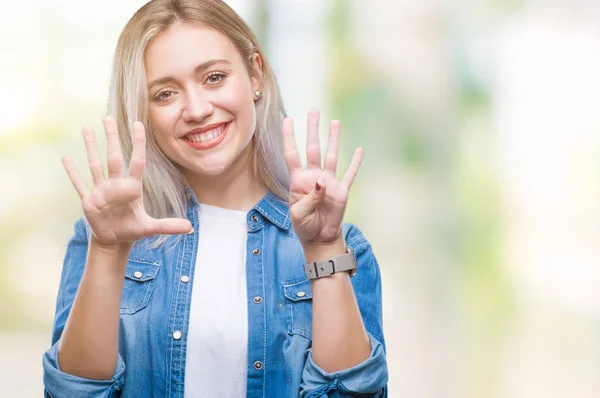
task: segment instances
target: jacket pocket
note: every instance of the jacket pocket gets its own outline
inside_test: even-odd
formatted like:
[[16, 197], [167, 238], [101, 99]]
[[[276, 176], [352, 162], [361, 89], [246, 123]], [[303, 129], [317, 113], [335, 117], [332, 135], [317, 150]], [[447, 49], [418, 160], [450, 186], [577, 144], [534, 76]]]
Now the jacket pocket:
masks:
[[155, 263], [129, 259], [125, 275], [120, 311], [121, 314], [134, 314], [147, 306], [150, 300], [154, 288], [156, 276], [160, 268], [160, 263]]
[[283, 286], [287, 309], [288, 323], [288, 334], [292, 335], [297, 334], [312, 340], [312, 294], [309, 280], [305, 279], [298, 281], [284, 282]]

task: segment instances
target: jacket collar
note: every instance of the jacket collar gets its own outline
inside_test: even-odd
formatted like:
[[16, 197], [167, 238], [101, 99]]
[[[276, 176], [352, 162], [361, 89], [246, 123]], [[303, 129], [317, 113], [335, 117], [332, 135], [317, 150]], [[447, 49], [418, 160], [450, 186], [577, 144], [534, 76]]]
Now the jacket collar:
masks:
[[[271, 192], [269, 192], [248, 212], [250, 217], [254, 211], [259, 213], [273, 224], [286, 231], [290, 229], [291, 225], [289, 215], [289, 204]], [[195, 209], [199, 203], [193, 191], [190, 187], [186, 187], [185, 190], [188, 200], [188, 211]]]
[[269, 191], [257, 204], [253, 209], [257, 211], [272, 223], [287, 232], [290, 228], [289, 207], [288, 203]]

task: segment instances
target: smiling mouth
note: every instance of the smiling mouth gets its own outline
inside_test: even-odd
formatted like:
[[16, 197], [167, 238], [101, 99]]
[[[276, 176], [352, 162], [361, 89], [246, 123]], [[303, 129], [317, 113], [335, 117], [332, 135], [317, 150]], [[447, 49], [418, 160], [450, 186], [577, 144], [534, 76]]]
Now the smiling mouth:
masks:
[[213, 129], [203, 133], [195, 134], [186, 136], [186, 139], [192, 142], [198, 143], [199, 142], [205, 142], [210, 141], [214, 139], [223, 134], [229, 123], [217, 127]]
[[229, 122], [202, 133], [194, 134], [185, 136], [184, 139], [187, 144], [194, 149], [199, 150], [203, 150], [211, 148], [216, 146], [222, 142], [226, 135], [231, 122]]

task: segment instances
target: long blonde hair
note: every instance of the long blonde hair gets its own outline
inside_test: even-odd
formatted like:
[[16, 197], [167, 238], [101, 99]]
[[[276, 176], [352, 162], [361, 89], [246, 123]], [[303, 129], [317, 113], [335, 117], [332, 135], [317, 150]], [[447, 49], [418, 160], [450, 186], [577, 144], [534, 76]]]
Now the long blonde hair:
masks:
[[[144, 63], [144, 52], [152, 40], [177, 22], [196, 24], [212, 28], [228, 37], [242, 56], [249, 75], [260, 79], [263, 95], [256, 103], [257, 120], [254, 136], [253, 170], [256, 180], [282, 200], [287, 201], [289, 189], [289, 176], [285, 165], [280, 130], [285, 113], [275, 76], [258, 44], [257, 39], [244, 21], [223, 0], [152, 0], [137, 11], [125, 27], [119, 39], [114, 58], [108, 106], [108, 113], [116, 118], [125, 162], [130, 162], [133, 146], [132, 132], [134, 121], [140, 121], [146, 126], [147, 144], [147, 160], [143, 180], [144, 205], [149, 215], [156, 218], [176, 217], [185, 218], [188, 206], [185, 190], [187, 184], [178, 166], [169, 159], [158, 146], [149, 121], [148, 96]], [[257, 53], [262, 58], [260, 76], [253, 64], [253, 56]], [[169, 236], [160, 236], [155, 245], [161, 245]]]

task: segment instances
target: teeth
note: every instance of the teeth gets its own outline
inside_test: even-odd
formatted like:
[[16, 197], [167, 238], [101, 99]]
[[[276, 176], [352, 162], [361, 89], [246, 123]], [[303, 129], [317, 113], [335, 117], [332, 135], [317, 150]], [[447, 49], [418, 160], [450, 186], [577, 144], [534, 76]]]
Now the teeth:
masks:
[[217, 137], [222, 134], [226, 126], [227, 125], [222, 125], [210, 131], [201, 134], [197, 134], [189, 136], [187, 136], [187, 139], [192, 142], [203, 142], [211, 140]]

